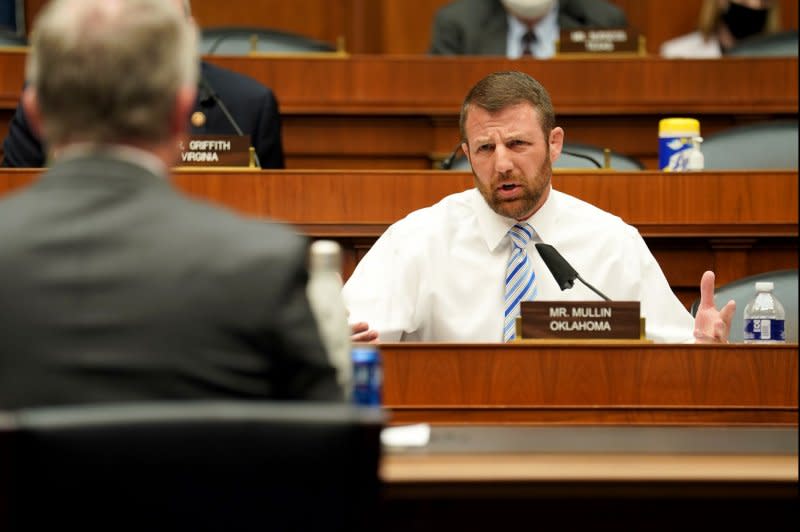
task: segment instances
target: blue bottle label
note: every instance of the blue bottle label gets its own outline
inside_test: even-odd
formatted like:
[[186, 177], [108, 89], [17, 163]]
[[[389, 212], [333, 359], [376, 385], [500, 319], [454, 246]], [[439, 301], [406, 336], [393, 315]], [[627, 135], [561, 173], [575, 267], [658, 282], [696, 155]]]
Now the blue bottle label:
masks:
[[780, 319], [762, 319], [758, 318], [754, 319], [744, 319], [744, 340], [781, 341], [785, 341], [785, 334], [784, 325], [785, 321]]
[[380, 406], [382, 403], [382, 370], [380, 356], [376, 349], [368, 348], [354, 348], [352, 353], [353, 367], [353, 392], [352, 397], [355, 404], [365, 406]]
[[659, 138], [659, 169], [667, 171], [684, 171], [687, 169], [689, 150], [692, 147], [691, 136], [675, 136], [669, 137], [663, 136]]

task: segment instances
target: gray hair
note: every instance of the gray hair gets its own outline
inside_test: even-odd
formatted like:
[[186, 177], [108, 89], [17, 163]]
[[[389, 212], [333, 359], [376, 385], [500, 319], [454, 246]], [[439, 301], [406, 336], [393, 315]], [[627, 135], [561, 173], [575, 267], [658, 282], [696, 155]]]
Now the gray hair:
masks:
[[468, 93], [462, 105], [459, 124], [462, 142], [467, 142], [465, 127], [468, 114], [471, 106], [477, 106], [491, 113], [499, 111], [513, 105], [527, 102], [537, 111], [545, 138], [549, 138], [550, 133], [555, 126], [555, 114], [551, 99], [545, 88], [536, 80], [527, 74], [516, 71], [496, 72], [481, 79]]
[[166, 139], [169, 134], [169, 120], [179, 88], [196, 87], [198, 72], [197, 29], [175, 3], [162, 0], [51, 0], [37, 19], [31, 37], [31, 47], [26, 66], [28, 80], [36, 93], [42, 116], [44, 139], [52, 145], [80, 142], [104, 143], [133, 142], [155, 143]]

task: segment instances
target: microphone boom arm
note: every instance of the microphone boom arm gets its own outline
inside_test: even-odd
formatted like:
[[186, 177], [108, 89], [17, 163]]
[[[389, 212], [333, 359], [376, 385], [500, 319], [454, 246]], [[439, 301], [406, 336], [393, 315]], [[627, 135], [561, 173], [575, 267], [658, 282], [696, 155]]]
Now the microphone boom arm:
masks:
[[[239, 125], [229, 111], [227, 107], [222, 100], [206, 80], [206, 79], [200, 76], [200, 82], [203, 88], [207, 91], [209, 96], [213, 99], [235, 131], [238, 136], [245, 136]], [[256, 167], [260, 169], [261, 167], [260, 161], [255, 150], [253, 150], [252, 153]]]

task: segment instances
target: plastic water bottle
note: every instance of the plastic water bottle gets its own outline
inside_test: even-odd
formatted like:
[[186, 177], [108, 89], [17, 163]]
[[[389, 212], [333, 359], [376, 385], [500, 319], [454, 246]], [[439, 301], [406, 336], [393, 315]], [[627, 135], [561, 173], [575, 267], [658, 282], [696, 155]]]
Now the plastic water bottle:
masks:
[[309, 277], [307, 288], [307, 295], [323, 342], [332, 364], [337, 370], [337, 381], [348, 397], [352, 388], [352, 370], [350, 329], [347, 318], [347, 312], [342, 295], [342, 280], [341, 276], [342, 260], [341, 248], [337, 242], [329, 240], [317, 240], [310, 246]]
[[755, 282], [756, 296], [746, 306], [744, 310], [744, 343], [785, 343], [785, 312], [783, 306], [773, 293], [774, 286], [773, 282]]

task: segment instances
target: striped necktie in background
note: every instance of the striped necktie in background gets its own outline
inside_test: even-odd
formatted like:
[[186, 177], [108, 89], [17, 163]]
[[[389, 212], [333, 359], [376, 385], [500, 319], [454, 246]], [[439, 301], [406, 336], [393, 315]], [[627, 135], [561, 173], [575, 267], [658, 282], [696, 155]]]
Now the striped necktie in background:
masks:
[[512, 227], [508, 232], [512, 242], [512, 251], [507, 267], [505, 281], [505, 313], [503, 338], [505, 342], [515, 339], [515, 319], [519, 314], [520, 302], [534, 299], [537, 291], [535, 280], [536, 276], [525, 248], [534, 235], [534, 229], [527, 223], [520, 223]]

